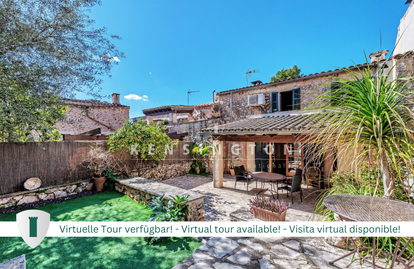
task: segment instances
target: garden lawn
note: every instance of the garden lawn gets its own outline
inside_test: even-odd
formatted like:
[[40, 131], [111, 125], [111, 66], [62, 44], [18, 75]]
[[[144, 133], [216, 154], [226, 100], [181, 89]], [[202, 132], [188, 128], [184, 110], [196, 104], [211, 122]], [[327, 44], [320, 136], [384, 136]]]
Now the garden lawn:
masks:
[[[174, 238], [152, 245], [148, 245], [143, 238], [136, 237], [76, 238], [67, 238], [59, 237], [45, 238], [40, 245], [32, 249], [20, 238], [0, 238], [0, 263], [24, 254], [26, 255], [27, 268], [64, 268], [68, 269], [93, 268], [137, 268], [141, 269], [160, 268], [171, 268], [192, 254], [201, 244], [193, 238]], [[152, 212], [144, 206], [134, 201], [122, 194], [111, 192], [107, 192], [36, 208], [50, 213], [52, 221], [148, 221]], [[16, 221], [16, 212], [5, 215], [0, 215], [0, 221]]]

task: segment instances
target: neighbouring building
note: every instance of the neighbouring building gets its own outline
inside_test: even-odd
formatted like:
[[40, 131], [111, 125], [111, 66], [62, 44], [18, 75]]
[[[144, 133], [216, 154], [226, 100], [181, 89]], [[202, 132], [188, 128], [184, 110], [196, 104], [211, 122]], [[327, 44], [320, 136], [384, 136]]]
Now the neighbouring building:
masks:
[[64, 135], [101, 135], [106, 136], [114, 133], [117, 129], [121, 128], [126, 121], [129, 120], [129, 106], [122, 105], [120, 102], [120, 94], [116, 93], [112, 93], [112, 103], [104, 101], [88, 100], [66, 99], [64, 101], [68, 107], [66, 115], [64, 120], [57, 123], [55, 126], [60, 133]]
[[410, 0], [407, 0], [406, 4], [410, 4], [405, 14], [401, 20], [400, 19], [400, 24], [398, 29], [398, 33], [395, 46], [394, 55], [401, 54], [414, 50], [414, 1]]

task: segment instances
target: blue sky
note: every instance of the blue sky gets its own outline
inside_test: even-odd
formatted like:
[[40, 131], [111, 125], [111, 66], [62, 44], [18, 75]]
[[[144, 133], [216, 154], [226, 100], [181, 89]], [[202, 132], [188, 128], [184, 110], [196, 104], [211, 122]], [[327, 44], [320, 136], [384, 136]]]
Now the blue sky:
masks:
[[[130, 117], [141, 116], [143, 109], [166, 105], [187, 104], [187, 90], [200, 91], [191, 95], [190, 104], [212, 102], [212, 90], [222, 91], [246, 86], [245, 72], [249, 69], [260, 69], [259, 73], [253, 74], [250, 81], [259, 79], [266, 83], [279, 69], [291, 67], [296, 64], [304, 74], [309, 74], [365, 62], [364, 50], [368, 53], [380, 50], [380, 33], [382, 33], [382, 49], [392, 50], [395, 44], [399, 22], [409, 5], [404, 5], [406, 0], [359, 0], [337, 1], [328, 0], [306, 1], [287, 1], [273, 0], [267, 1], [217, 0], [154, 0], [148, 1], [126, 0], [113, 1], [103, 0], [103, 5], [92, 8], [91, 17], [96, 20], [97, 27], [106, 26], [109, 32], [121, 36], [123, 40], [114, 42], [119, 50], [124, 52], [126, 56], [112, 71], [112, 78], [104, 78], [102, 93], [108, 95], [114, 92], [121, 93], [121, 103], [131, 107]], [[135, 96], [135, 100], [124, 98], [129, 95]]]

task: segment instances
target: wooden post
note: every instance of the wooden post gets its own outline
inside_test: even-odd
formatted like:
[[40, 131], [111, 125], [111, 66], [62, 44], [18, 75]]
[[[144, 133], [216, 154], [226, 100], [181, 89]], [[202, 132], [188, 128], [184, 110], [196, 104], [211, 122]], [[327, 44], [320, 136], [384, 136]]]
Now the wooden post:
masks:
[[248, 157], [247, 152], [247, 142], [245, 142], [243, 143], [244, 151], [244, 166], [246, 171], [248, 171], [248, 161], [247, 163], [248, 158], [247, 155]]
[[215, 146], [216, 151], [214, 154], [214, 169], [213, 173], [214, 187], [217, 188], [222, 188], [223, 186], [223, 141], [212, 141]]
[[269, 171], [271, 173], [273, 173], [273, 143], [270, 142], [269, 145]]

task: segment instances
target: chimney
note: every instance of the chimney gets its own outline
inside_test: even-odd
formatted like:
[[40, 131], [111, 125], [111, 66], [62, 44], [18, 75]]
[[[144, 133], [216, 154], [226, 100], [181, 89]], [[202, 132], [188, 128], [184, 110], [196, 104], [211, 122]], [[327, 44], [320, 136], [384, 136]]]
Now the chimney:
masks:
[[116, 93], [113, 93], [112, 96], [112, 104], [119, 105], [120, 105], [120, 94]]
[[377, 61], [381, 62], [381, 61], [385, 60], [386, 55], [388, 54], [389, 50], [382, 50], [384, 51], [380, 51], [373, 53], [372, 52], [369, 56], [371, 61], [371, 64], [378, 62]]

